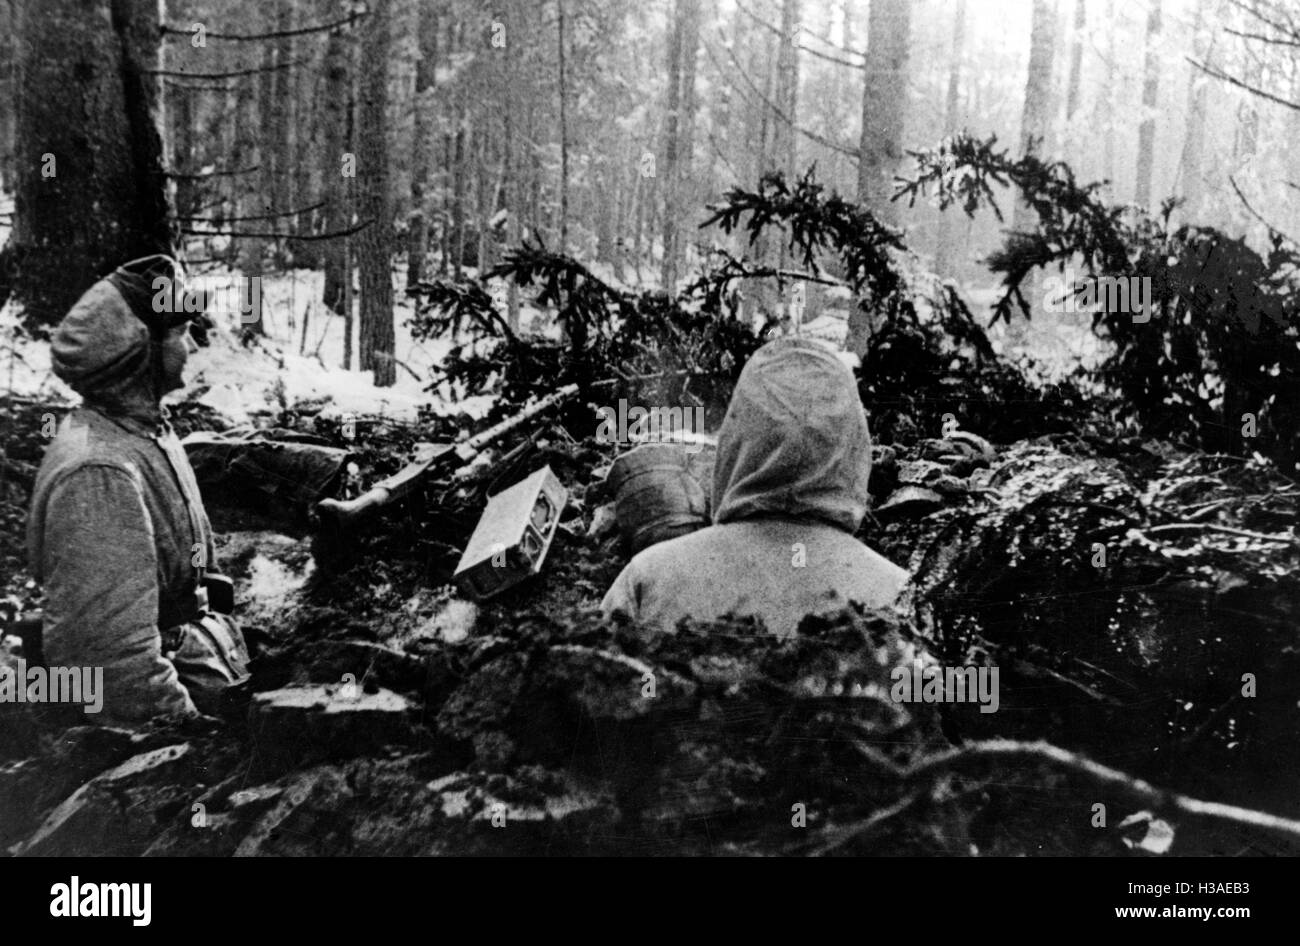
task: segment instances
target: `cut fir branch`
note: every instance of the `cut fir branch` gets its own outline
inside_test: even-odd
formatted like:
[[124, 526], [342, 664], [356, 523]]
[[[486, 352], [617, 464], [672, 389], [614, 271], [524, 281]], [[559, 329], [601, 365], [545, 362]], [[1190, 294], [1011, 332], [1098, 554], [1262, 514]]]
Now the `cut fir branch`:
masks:
[[718, 264], [701, 272], [697, 279], [686, 287], [683, 293], [686, 297], [702, 294], [709, 304], [720, 306], [721, 298], [729, 292], [731, 283], [739, 280], [775, 278], [781, 285], [798, 282], [808, 282], [829, 287], [848, 288], [848, 284], [844, 281], [816, 271], [785, 269], [755, 264], [746, 259], [738, 258], [723, 248], [715, 248], [710, 252]]
[[1146, 430], [1213, 450], [1257, 450], [1291, 469], [1300, 459], [1300, 396], [1294, 380], [1300, 376], [1300, 311], [1296, 291], [1300, 254], [1282, 234], [1270, 232], [1271, 250], [1263, 257], [1245, 241], [1208, 226], [1170, 224], [1177, 200], [1167, 200], [1154, 212], [1135, 206], [1109, 206], [1099, 197], [1099, 184], [1080, 185], [1066, 165], [1033, 157], [1012, 158], [991, 139], [982, 140], [961, 133], [933, 150], [913, 153], [919, 166], [916, 179], [900, 181], [898, 195], [911, 201], [932, 192], [941, 210], [958, 203], [969, 216], [984, 205], [998, 212], [994, 185], [1015, 187], [1038, 219], [1031, 231], [1012, 231], [986, 262], [1002, 276], [1003, 294], [994, 307], [994, 320], [1009, 320], [1016, 307], [1028, 318], [1031, 308], [1021, 289], [1033, 270], [1081, 259], [1084, 278], [1074, 281], [1073, 291], [1092, 313], [1094, 330], [1114, 344], [1114, 350], [1090, 375], [1121, 396]]
[[410, 320], [412, 338], [417, 342], [436, 337], [449, 330], [457, 337], [466, 323], [476, 327], [486, 335], [503, 337], [510, 343], [516, 342], [516, 336], [497, 310], [489, 293], [478, 283], [441, 279], [430, 282], [420, 282], [406, 290], [407, 295], [417, 300], [416, 314]]
[[[437, 377], [476, 393], [495, 393], [509, 405], [541, 388], [574, 382], [604, 399], [645, 395], [669, 402], [689, 395], [712, 402], [725, 401], [739, 368], [762, 342], [751, 325], [726, 316], [690, 291], [672, 298], [660, 291], [626, 291], [606, 283], [574, 259], [537, 243], [524, 245], [508, 252], [502, 262], [477, 280], [439, 281], [418, 285], [411, 294], [423, 302], [410, 322], [414, 336], [434, 337], [467, 321], [495, 343], [455, 347]], [[562, 344], [543, 337], [510, 335], [487, 286], [487, 279], [506, 278], [521, 288], [533, 290], [538, 304], [553, 309], [568, 335]]]
[[743, 227], [748, 234], [749, 245], [754, 245], [765, 229], [776, 224], [788, 233], [788, 249], [810, 272], [819, 273], [818, 256], [830, 251], [840, 256], [849, 286], [856, 292], [868, 291], [877, 299], [899, 292], [905, 280], [891, 252], [906, 249], [900, 232], [878, 221], [868, 209], [845, 200], [816, 181], [814, 166], [791, 186], [780, 171], [764, 175], [755, 191], [733, 186], [719, 202], [710, 206], [711, 215], [700, 228], [717, 224], [727, 235]]
[[1002, 249], [989, 256], [989, 267], [1003, 275], [1004, 294], [995, 306], [994, 318], [1009, 321], [1013, 305], [1028, 318], [1031, 310], [1020, 289], [1024, 280], [1035, 269], [1081, 256], [1084, 267], [1092, 273], [1126, 273], [1129, 269], [1129, 248], [1137, 242], [1138, 232], [1123, 219], [1129, 208], [1107, 205], [1100, 197], [1101, 182], [1079, 185], [1070, 167], [1062, 162], [1047, 162], [1031, 153], [1014, 159], [1006, 149], [998, 149], [996, 135], [983, 140], [963, 132], [928, 150], [910, 152], [919, 165], [916, 178], [899, 178], [896, 199], [907, 198], [909, 206], [933, 191], [941, 211], [957, 204], [968, 217], [984, 206], [992, 210], [999, 221], [1004, 220], [994, 188], [1015, 187], [1040, 222], [1035, 231], [1011, 231]]

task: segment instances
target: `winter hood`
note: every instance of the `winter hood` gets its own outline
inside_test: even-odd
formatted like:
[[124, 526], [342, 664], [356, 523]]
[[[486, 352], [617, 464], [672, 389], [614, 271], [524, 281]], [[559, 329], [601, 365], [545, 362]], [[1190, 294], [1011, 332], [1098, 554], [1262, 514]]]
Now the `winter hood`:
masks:
[[89, 403], [108, 409], [110, 413], [134, 412], [142, 403], [157, 403], [153, 395], [150, 330], [132, 311], [124, 296], [112, 282], [105, 279], [97, 282], [81, 296], [57, 327], [52, 340], [52, 364], [54, 372]]
[[870, 437], [865, 414], [852, 373], [830, 346], [812, 339], [785, 336], [760, 348], [743, 369], [721, 428], [713, 484], [716, 524], [766, 515], [816, 519], [855, 533], [868, 507], [868, 483], [871, 466]]
[[[165, 392], [161, 356], [162, 337], [169, 329], [197, 317], [207, 303], [197, 308], [187, 305], [154, 307], [161, 286], [171, 286], [174, 292], [183, 292], [184, 282], [178, 262], [165, 254], [155, 254], [129, 262], [96, 283], [82, 295], [59, 324], [52, 340], [52, 364], [55, 374], [83, 396], [87, 403], [111, 414], [135, 416], [146, 421], [160, 417], [158, 403]], [[164, 284], [156, 283], [159, 276], [168, 279]]]

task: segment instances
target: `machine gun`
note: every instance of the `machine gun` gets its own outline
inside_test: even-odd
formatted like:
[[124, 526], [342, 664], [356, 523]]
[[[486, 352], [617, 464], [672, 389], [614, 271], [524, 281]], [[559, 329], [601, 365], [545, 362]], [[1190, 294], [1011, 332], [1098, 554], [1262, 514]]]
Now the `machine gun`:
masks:
[[349, 500], [323, 499], [316, 504], [315, 511], [323, 531], [338, 539], [384, 507], [402, 499], [418, 489], [425, 480], [446, 475], [470, 463], [486, 448], [501, 438], [575, 395], [578, 390], [577, 385], [570, 384], [488, 429], [462, 442], [441, 445], [372, 487], [361, 495]]

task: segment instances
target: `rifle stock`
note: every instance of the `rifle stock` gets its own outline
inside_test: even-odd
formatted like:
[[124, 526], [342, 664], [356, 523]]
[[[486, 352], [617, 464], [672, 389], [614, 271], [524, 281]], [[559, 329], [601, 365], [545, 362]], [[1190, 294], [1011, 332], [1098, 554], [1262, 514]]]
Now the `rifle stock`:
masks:
[[345, 532], [371, 516], [378, 510], [409, 495], [428, 477], [469, 463], [490, 444], [575, 394], [578, 389], [576, 385], [567, 385], [544, 399], [463, 442], [438, 446], [432, 453], [411, 463], [395, 474], [381, 481], [359, 496], [348, 500], [325, 499], [317, 502], [316, 511], [322, 524], [339, 532]]

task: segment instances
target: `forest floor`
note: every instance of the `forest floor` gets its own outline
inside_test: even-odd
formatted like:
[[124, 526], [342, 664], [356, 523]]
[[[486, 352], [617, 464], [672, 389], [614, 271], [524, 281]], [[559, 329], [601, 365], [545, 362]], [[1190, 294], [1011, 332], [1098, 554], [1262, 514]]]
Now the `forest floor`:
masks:
[[[994, 445], [994, 456], [954, 467], [949, 445], [919, 439], [877, 446], [871, 489], [877, 505], [860, 538], [913, 572], [915, 590], [898, 614], [850, 612], [806, 622], [798, 638], [779, 642], [740, 620], [650, 636], [597, 615], [595, 605], [626, 559], [598, 523], [609, 448], [545, 427], [506, 472], [486, 466], [431, 488], [341, 549], [324, 553], [301, 520], [257, 514], [237, 501], [210, 502], [223, 570], [237, 578], [238, 611], [257, 653], [251, 706], [219, 725], [159, 725], [141, 734], [91, 725], [55, 726], [26, 707], [0, 706], [0, 849], [17, 854], [859, 853], [872, 854], [1223, 854], [1300, 852], [1291, 833], [1245, 814], [1210, 819], [1190, 813], [1184, 795], [1300, 819], [1300, 784], [1287, 759], [1300, 729], [1295, 693], [1300, 552], [1294, 533], [1300, 490], [1256, 459], [1189, 453], [1159, 442], [1107, 436], [1081, 421], [1078, 432]], [[412, 382], [383, 393], [282, 346], [302, 328], [288, 323], [256, 353], [221, 343], [198, 357], [176, 419], [182, 429], [320, 416], [330, 408], [376, 417], [352, 444], [366, 481], [393, 469], [432, 429], [416, 408], [431, 399]], [[542, 575], [481, 607], [457, 597], [446, 583], [494, 481], [549, 464], [573, 496]], [[10, 612], [40, 604], [20, 547], [28, 478], [41, 456], [40, 419], [61, 393], [48, 380], [5, 404], [7, 471], [0, 485], [0, 572]], [[1001, 708], [985, 716], [971, 707], [893, 702], [889, 669], [918, 660], [1001, 668]], [[442, 351], [426, 344], [426, 357], [399, 340], [399, 355], [421, 373]], [[329, 337], [320, 347], [324, 364], [337, 363]], [[22, 355], [37, 380], [36, 345]], [[1243, 694], [1246, 672], [1259, 687]]]

